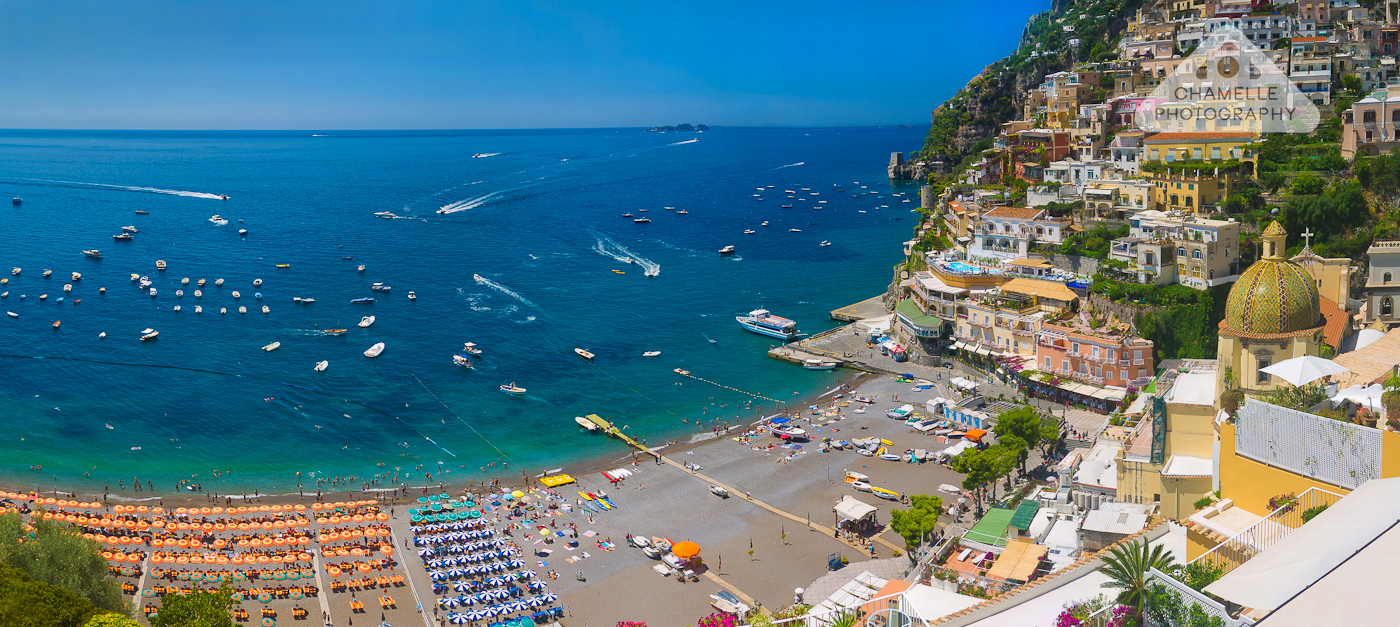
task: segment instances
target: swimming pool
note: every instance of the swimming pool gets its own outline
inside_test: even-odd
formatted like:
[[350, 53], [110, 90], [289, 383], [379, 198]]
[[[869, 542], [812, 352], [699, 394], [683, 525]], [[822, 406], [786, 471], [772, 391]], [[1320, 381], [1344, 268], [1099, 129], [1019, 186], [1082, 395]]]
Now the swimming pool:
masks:
[[955, 272], [967, 274], [998, 274], [999, 272], [992, 270], [981, 269], [958, 261], [944, 263], [947, 269]]

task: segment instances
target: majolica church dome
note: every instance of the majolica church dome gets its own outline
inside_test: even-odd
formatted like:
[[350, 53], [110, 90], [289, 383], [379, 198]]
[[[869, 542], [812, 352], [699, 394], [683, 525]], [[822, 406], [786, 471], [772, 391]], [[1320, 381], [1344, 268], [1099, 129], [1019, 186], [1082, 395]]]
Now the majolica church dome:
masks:
[[1228, 296], [1225, 320], [1221, 327], [1222, 333], [1233, 332], [1256, 336], [1291, 335], [1316, 328], [1323, 325], [1318, 291], [1311, 276], [1300, 266], [1285, 259], [1284, 255], [1286, 232], [1276, 220], [1262, 234], [1264, 249], [1261, 260], [1250, 266], [1235, 283]]

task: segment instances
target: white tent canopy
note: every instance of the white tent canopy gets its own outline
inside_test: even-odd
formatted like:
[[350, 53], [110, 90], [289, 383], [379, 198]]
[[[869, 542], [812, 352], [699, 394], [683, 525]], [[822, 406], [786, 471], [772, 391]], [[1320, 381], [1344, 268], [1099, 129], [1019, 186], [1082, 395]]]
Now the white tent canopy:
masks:
[[872, 515], [879, 510], [877, 507], [867, 504], [846, 494], [843, 499], [834, 506], [833, 510], [842, 517], [850, 520], [857, 521]]
[[1350, 401], [1370, 411], [1380, 411], [1382, 407], [1381, 397], [1385, 390], [1381, 384], [1374, 384], [1365, 387], [1357, 385], [1341, 390], [1329, 400], [1338, 403], [1345, 401]]
[[942, 450], [937, 453], [939, 456], [954, 457], [959, 455], [965, 451], [976, 446], [976, 444], [971, 441], [963, 439], [956, 444]]
[[976, 390], [979, 385], [975, 382], [962, 377], [957, 377], [950, 380], [950, 384], [959, 388], [966, 390]]
[[1277, 376], [1295, 386], [1301, 386], [1324, 377], [1350, 371], [1345, 367], [1330, 360], [1313, 356], [1301, 356], [1282, 361], [1278, 363], [1262, 369], [1261, 372]]
[[892, 325], [893, 313], [880, 316], [858, 320], [856, 324], [864, 327], [870, 331], [885, 333], [890, 331]]

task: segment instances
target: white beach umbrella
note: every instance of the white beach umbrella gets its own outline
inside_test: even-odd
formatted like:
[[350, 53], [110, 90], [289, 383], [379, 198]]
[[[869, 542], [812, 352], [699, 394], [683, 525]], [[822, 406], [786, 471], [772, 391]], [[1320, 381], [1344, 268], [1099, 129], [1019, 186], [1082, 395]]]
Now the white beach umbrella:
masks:
[[467, 582], [463, 581], [457, 581], [452, 584], [453, 589], [460, 592], [464, 592], [470, 588], [470, 586]]
[[546, 604], [542, 597], [535, 596], [530, 598], [527, 602], [529, 606], [534, 607], [539, 607]]
[[446, 578], [446, 574], [441, 571], [431, 571], [429, 574], [430, 578], [434, 580], [434, 581], [438, 581]]
[[547, 602], [552, 603], [558, 600], [558, 596], [552, 593], [543, 595], [542, 598]]
[[455, 624], [463, 624], [468, 623], [470, 619], [463, 614], [455, 613], [448, 616], [448, 621]]
[[1327, 376], [1348, 372], [1350, 370], [1333, 361], [1319, 357], [1305, 355], [1285, 360], [1262, 369], [1261, 372], [1277, 376], [1295, 386], [1300, 386]]
[[519, 573], [520, 576], [526, 578], [532, 578], [537, 576], [536, 572], [532, 570], [526, 570]]
[[528, 584], [527, 588], [534, 590], [543, 590], [546, 586], [545, 582], [539, 581], [533, 581]]
[[456, 598], [449, 597], [444, 598], [440, 598], [438, 601], [442, 606], [447, 607], [456, 607], [459, 603]]

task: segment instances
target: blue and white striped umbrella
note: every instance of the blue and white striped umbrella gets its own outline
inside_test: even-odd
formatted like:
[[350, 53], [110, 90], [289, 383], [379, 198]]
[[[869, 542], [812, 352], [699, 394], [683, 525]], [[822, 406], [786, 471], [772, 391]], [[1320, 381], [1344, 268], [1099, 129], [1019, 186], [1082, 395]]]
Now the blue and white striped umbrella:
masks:
[[462, 604], [467, 606], [474, 605], [477, 601], [474, 595], [464, 595], [457, 598]]
[[439, 581], [446, 578], [446, 574], [441, 571], [431, 571], [429, 574], [430, 578], [435, 581]]
[[447, 607], [455, 607], [459, 605], [459, 601], [455, 598], [449, 597], [441, 598], [438, 601], [442, 606]]
[[551, 603], [558, 601], [558, 595], [551, 593], [543, 595], [540, 598], [544, 599], [546, 602]]
[[467, 623], [470, 619], [464, 614], [458, 613], [453, 613], [448, 615], [448, 622], [455, 624], [463, 624]]
[[430, 548], [422, 548], [417, 551], [420, 556], [429, 556], [434, 554], [436, 552]]
[[534, 590], [543, 590], [546, 586], [545, 582], [539, 581], [534, 581], [528, 584], [527, 583], [527, 588]]
[[532, 570], [526, 570], [519, 573], [519, 576], [526, 578], [533, 578], [537, 576], [536, 572]]
[[412, 533], [417, 534], [423, 532], [424, 530], [422, 526], [411, 526], [409, 529]]
[[486, 608], [471, 610], [463, 613], [472, 620], [480, 620], [489, 618], [495, 614], [489, 612]]
[[523, 601], [515, 601], [506, 605], [512, 611], [524, 611], [528, 609], [529, 605]]
[[491, 592], [492, 598], [497, 599], [502, 599], [507, 598], [511, 595], [509, 592], [503, 589], [498, 589]]
[[457, 591], [462, 592], [468, 590], [470, 587], [469, 583], [462, 581], [457, 581], [452, 584], [453, 589]]
[[545, 605], [547, 602], [543, 600], [543, 598], [539, 596], [535, 596], [530, 598], [525, 602], [531, 607], [539, 607]]
[[493, 598], [490, 591], [483, 591], [476, 594], [475, 597], [478, 601], [485, 602], [489, 601]]
[[447, 571], [447, 575], [450, 577], [460, 577], [466, 574], [464, 570], [460, 568], [453, 568]]
[[524, 562], [517, 559], [513, 559], [507, 562], [508, 566], [512, 568], [518, 568], [524, 566]]

